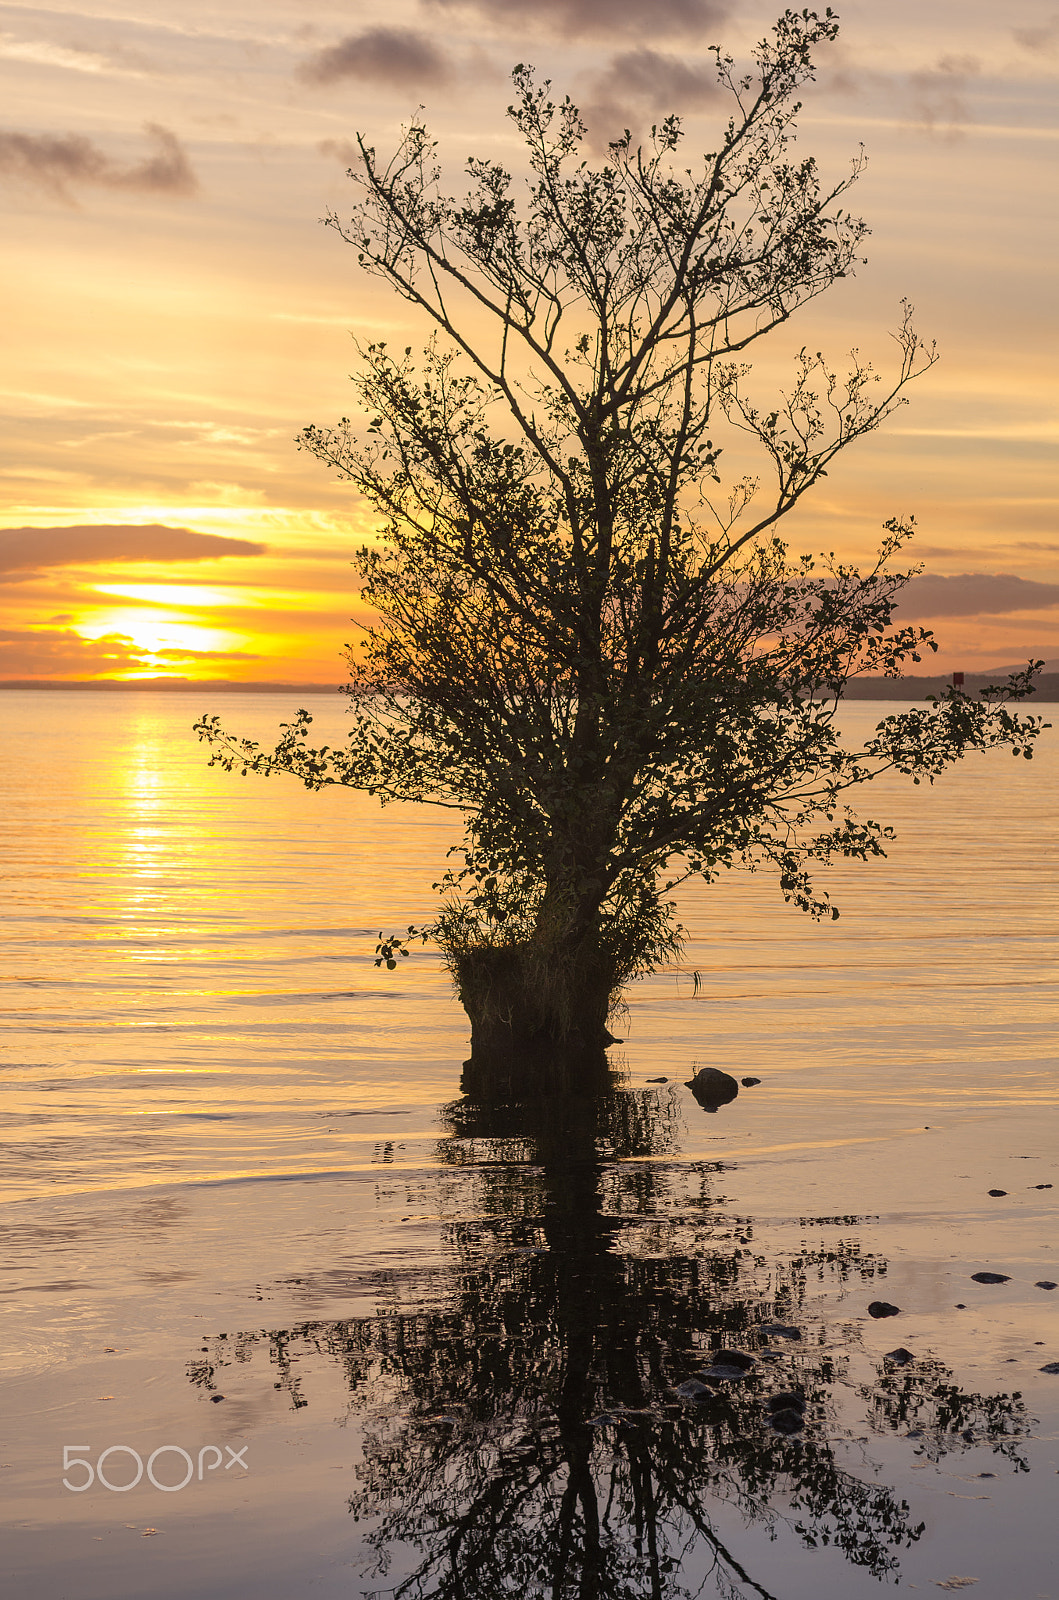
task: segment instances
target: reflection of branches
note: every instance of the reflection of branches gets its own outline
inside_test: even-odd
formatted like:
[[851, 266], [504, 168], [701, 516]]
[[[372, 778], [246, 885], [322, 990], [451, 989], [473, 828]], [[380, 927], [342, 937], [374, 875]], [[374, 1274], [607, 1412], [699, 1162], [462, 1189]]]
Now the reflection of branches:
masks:
[[1013, 1463], [1017, 1472], [1030, 1469], [1016, 1442], [1033, 1424], [1019, 1392], [987, 1396], [963, 1393], [951, 1380], [951, 1373], [937, 1360], [924, 1359], [898, 1369], [891, 1361], [871, 1389], [862, 1391], [870, 1407], [871, 1425], [880, 1432], [902, 1428], [916, 1441], [916, 1450], [934, 1462], [953, 1450], [964, 1450], [984, 1442]]
[[[718, 1511], [813, 1548], [829, 1544], [877, 1579], [898, 1572], [898, 1552], [920, 1538], [906, 1504], [884, 1485], [845, 1469], [824, 1434], [846, 1363], [806, 1326], [811, 1284], [872, 1280], [887, 1264], [859, 1251], [853, 1217], [834, 1218], [842, 1237], [779, 1261], [749, 1249], [753, 1223], [730, 1215], [716, 1189], [723, 1166], [612, 1158], [671, 1152], [675, 1099], [632, 1092], [534, 1107], [452, 1107], [439, 1153], [450, 1164], [466, 1166], [476, 1199], [447, 1225], [455, 1265], [413, 1294], [397, 1274], [382, 1286], [377, 1314], [212, 1343], [191, 1378], [209, 1388], [227, 1361], [246, 1358], [262, 1338], [295, 1403], [305, 1403], [290, 1377], [293, 1357], [314, 1351], [341, 1366], [352, 1403], [367, 1420], [351, 1513], [363, 1525], [369, 1582], [385, 1582], [393, 1600], [693, 1600], [707, 1592], [723, 1600], [773, 1600], [723, 1533]], [[1003, 1441], [1024, 1425], [1017, 1397], [965, 1396], [936, 1362], [899, 1372], [887, 1361], [867, 1395], [878, 1427], [918, 1423], [944, 1452], [971, 1427]], [[768, 1403], [791, 1391], [806, 1423], [787, 1435], [773, 1424]], [[710, 1372], [718, 1351], [735, 1349], [748, 1362], [746, 1376], [723, 1379]]]

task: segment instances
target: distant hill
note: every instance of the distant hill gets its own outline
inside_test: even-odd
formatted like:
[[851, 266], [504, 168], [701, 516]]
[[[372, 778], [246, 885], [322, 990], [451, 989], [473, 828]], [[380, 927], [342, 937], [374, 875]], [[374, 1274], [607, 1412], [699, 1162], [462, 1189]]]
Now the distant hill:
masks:
[[[847, 685], [845, 698], [863, 700], [906, 700], [918, 701], [943, 693], [952, 686], [952, 673], [933, 676], [907, 676], [897, 679], [867, 677], [853, 680]], [[1036, 691], [1027, 701], [1019, 702], [1024, 706], [1059, 700], [1059, 663], [1046, 663], [1047, 668], [1036, 680]], [[966, 693], [977, 697], [987, 687], [1003, 683], [1011, 673], [1022, 668], [1004, 667], [990, 672], [976, 673], [966, 672], [963, 687]]]

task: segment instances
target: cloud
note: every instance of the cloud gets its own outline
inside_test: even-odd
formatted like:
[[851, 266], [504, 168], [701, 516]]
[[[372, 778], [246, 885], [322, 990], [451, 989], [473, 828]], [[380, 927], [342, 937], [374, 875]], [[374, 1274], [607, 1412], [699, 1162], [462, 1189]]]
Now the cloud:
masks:
[[349, 78], [383, 83], [396, 88], [414, 88], [444, 84], [452, 78], [453, 71], [450, 59], [427, 35], [410, 29], [378, 27], [344, 38], [334, 45], [323, 48], [306, 58], [297, 69], [297, 75], [304, 83], [327, 86]]
[[951, 135], [959, 132], [972, 118], [963, 93], [970, 81], [981, 72], [981, 64], [976, 57], [969, 55], [944, 55], [932, 67], [909, 76], [914, 118], [926, 129]]
[[902, 593], [899, 609], [901, 617], [986, 616], [1059, 607], [1059, 583], [1048, 583], [1025, 579], [1009, 574], [966, 573], [947, 577], [925, 573], [912, 579]]
[[[1029, 540], [1004, 540], [1002, 544], [996, 545], [992, 550], [979, 548], [976, 553], [981, 557], [1003, 559], [1013, 551], [1029, 551], [1037, 553], [1059, 554], [1059, 543]], [[967, 559], [967, 549], [965, 545], [920, 545], [917, 540], [914, 553], [917, 559], [942, 558], [946, 559], [955, 558]]]
[[90, 676], [144, 670], [149, 665], [142, 651], [125, 635], [112, 634], [93, 641], [85, 639], [71, 629], [42, 630], [0, 630], [0, 678], [25, 678], [66, 676], [74, 674]]
[[0, 58], [21, 60], [40, 65], [67, 69], [89, 74], [117, 73], [126, 76], [141, 77], [154, 69], [140, 54], [121, 45], [111, 44], [105, 54], [73, 41], [66, 45], [38, 39], [21, 39], [8, 34], [0, 36]]
[[90, 185], [118, 190], [186, 197], [198, 191], [198, 182], [185, 151], [175, 134], [158, 123], [147, 123], [144, 128], [156, 151], [136, 164], [124, 166], [109, 157], [85, 135], [29, 134], [0, 130], [0, 174], [45, 190], [58, 198], [70, 202], [69, 184]]
[[[359, 165], [360, 154], [356, 145], [347, 140], [326, 139], [318, 142], [316, 149], [321, 155], [337, 159], [347, 169]], [[340, 319], [332, 318], [311, 319], [329, 322], [340, 321], [348, 323], [349, 317]], [[311, 320], [307, 318], [298, 320]]]
[[35, 571], [49, 567], [120, 562], [183, 562], [263, 554], [268, 547], [258, 542], [201, 533], [186, 528], [161, 525], [103, 525], [34, 528], [24, 527], [0, 529], [0, 572]]
[[699, 37], [704, 45], [715, 41], [702, 37], [704, 30], [712, 29], [728, 17], [732, 9], [731, 0], [654, 0], [646, 5], [643, 0], [540, 0], [530, 9], [523, 0], [427, 0], [442, 10], [471, 10], [487, 21], [507, 26], [524, 38], [535, 34], [542, 23], [552, 31], [570, 37]]
[[1023, 48], [1035, 53], [1054, 54], [1059, 48], [1059, 14], [1054, 14], [1046, 25], [1033, 27], [1016, 27], [1011, 30], [1015, 39]]
[[121, 673], [151, 671], [162, 663], [175, 664], [208, 661], [217, 662], [261, 660], [260, 656], [238, 651], [204, 651], [171, 648], [148, 651], [136, 645], [127, 635], [115, 633], [94, 640], [86, 639], [70, 628], [0, 630], [0, 680], [17, 679], [110, 676]]
[[593, 81], [585, 115], [590, 126], [606, 139], [618, 137], [626, 127], [633, 127], [646, 115], [656, 117], [695, 108], [716, 98], [719, 93], [715, 64], [695, 65], [680, 57], [641, 48], [613, 56], [607, 70]]
[[151, 653], [152, 661], [164, 660], [172, 662], [199, 661], [240, 661], [265, 659], [262, 655], [243, 651], [208, 651], [174, 648], [155, 649]]

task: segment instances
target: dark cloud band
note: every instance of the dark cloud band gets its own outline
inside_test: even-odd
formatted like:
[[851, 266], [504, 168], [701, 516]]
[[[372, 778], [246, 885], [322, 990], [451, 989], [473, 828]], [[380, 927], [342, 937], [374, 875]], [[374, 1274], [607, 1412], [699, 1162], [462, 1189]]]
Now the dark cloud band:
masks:
[[1006, 574], [967, 573], [951, 576], [925, 574], [913, 578], [902, 593], [899, 609], [901, 617], [932, 618], [947, 616], [981, 616], [1050, 609], [1059, 606], [1059, 584], [1040, 582]]
[[89, 565], [114, 562], [191, 562], [229, 556], [247, 556], [264, 554], [268, 546], [253, 541], [201, 533], [185, 528], [150, 523], [146, 525], [80, 525], [42, 528], [22, 527], [0, 529], [0, 572], [34, 571], [49, 567]]
[[679, 36], [699, 39], [703, 45], [715, 42], [702, 34], [727, 18], [733, 8], [729, 0], [654, 0], [647, 6], [640, 0], [539, 0], [529, 9], [523, 0], [429, 0], [436, 8], [448, 11], [467, 10], [523, 36], [534, 33], [542, 26], [567, 37], [622, 37], [647, 38]]

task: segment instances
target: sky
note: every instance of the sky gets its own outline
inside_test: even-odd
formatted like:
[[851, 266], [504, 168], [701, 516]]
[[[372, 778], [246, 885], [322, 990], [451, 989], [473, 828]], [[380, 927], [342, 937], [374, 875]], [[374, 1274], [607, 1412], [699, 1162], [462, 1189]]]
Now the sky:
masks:
[[[598, 147], [626, 124], [639, 131], [673, 110], [686, 117], [687, 151], [710, 149], [726, 110], [713, 81], [708, 46], [718, 43], [742, 60], [777, 16], [776, 0], [391, 0], [341, 6], [307, 0], [77, 0], [33, 7], [0, 2], [0, 290], [7, 313], [0, 377], [0, 681], [176, 677], [334, 684], [345, 677], [343, 649], [364, 619], [349, 558], [377, 525], [371, 509], [293, 441], [302, 428], [353, 414], [357, 340], [423, 345], [426, 329], [319, 219], [351, 211], [350, 145], [357, 131], [385, 151], [420, 105], [454, 172], [469, 153], [518, 160], [505, 110], [513, 65], [528, 61], [582, 106]], [[1059, 655], [1059, 430], [1056, 269], [1059, 240], [1059, 8], [1050, 0], [850, 0], [836, 6], [842, 31], [804, 95], [797, 148], [838, 178], [863, 144], [869, 163], [848, 203], [870, 223], [866, 265], [770, 338], [758, 372], [763, 385], [782, 386], [802, 344], [840, 359], [854, 346], [885, 373], [894, 366], [902, 297], [942, 356], [886, 428], [844, 455], [786, 531], [793, 547], [869, 561], [887, 517], [915, 515], [923, 576], [912, 581], [902, 618], [932, 626], [941, 646], [932, 670], [978, 670]]]

